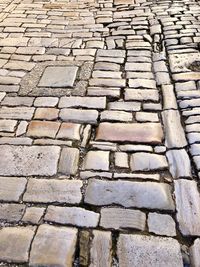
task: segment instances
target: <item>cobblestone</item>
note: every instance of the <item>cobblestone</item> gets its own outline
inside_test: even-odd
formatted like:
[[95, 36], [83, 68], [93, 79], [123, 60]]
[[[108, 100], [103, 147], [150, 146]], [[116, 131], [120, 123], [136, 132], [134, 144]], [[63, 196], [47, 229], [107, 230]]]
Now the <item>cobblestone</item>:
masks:
[[157, 0], [64, 0], [2, 0], [0, 6], [0, 265], [16, 267], [27, 266], [64, 266], [100, 267], [169, 266], [198, 266], [200, 229], [199, 196], [200, 160], [200, 75], [199, 30], [200, 10], [199, 1], [179, 0]]

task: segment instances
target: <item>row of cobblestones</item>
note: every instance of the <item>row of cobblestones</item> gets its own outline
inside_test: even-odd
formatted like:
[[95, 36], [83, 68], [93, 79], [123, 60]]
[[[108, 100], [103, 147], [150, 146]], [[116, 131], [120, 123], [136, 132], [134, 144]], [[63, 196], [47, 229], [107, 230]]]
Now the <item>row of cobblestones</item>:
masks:
[[164, 267], [200, 267], [200, 195], [199, 191], [200, 163], [200, 6], [198, 1], [178, 0], [40, 0], [2, 0], [0, 4], [0, 266], [20, 267], [24, 266], [97, 267], [147, 267], [151, 266]]

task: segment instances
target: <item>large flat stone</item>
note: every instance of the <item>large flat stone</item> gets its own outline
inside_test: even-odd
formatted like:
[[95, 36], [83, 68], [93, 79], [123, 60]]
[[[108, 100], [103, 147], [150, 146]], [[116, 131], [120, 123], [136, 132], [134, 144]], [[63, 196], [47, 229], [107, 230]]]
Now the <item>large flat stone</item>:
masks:
[[60, 148], [57, 146], [31, 146], [33, 147], [26, 146], [22, 146], [2, 145], [0, 148], [0, 175], [5, 176], [30, 176], [34, 175], [47, 176], [51, 176], [57, 173], [57, 166], [60, 152]]
[[24, 195], [23, 199], [25, 202], [54, 203], [52, 202], [66, 203], [70, 203], [74, 204], [76, 203], [80, 203], [82, 197], [81, 190], [82, 182], [78, 180], [60, 180], [50, 179], [52, 180], [44, 179], [30, 179], [28, 183], [27, 189]]
[[162, 142], [163, 134], [162, 130], [161, 125], [160, 123], [100, 123], [100, 124], [97, 131], [96, 140], [115, 141], [123, 142], [126, 141], [140, 143], [151, 143], [155, 144], [160, 143]]
[[46, 213], [45, 218], [46, 221], [55, 222], [55, 223], [64, 224], [74, 225], [82, 227], [96, 227], [98, 224], [99, 218], [99, 214], [92, 211], [77, 207], [63, 207], [53, 206], [49, 206]]
[[21, 263], [24, 262], [28, 262], [29, 251], [32, 239], [34, 235], [34, 232], [35, 228], [31, 227], [5, 227], [0, 230], [0, 261], [4, 261], [17, 262]]
[[200, 195], [198, 191], [197, 184], [195, 181], [184, 180], [182, 179], [180, 180], [176, 180], [175, 183], [175, 195], [176, 203], [177, 215], [177, 219], [181, 233], [185, 236], [200, 236]]
[[77, 229], [74, 228], [58, 227], [50, 225], [41, 225], [38, 230], [36, 235], [33, 241], [30, 256], [30, 266], [34, 267], [39, 266], [44, 266], [48, 267], [52, 266], [67, 267], [71, 267], [73, 261], [75, 250], [77, 235]]
[[25, 178], [19, 178], [11, 177], [13, 178], [7, 177], [0, 177], [0, 200], [3, 201], [19, 201], [19, 199], [23, 192], [24, 192], [27, 181]]
[[85, 203], [87, 203], [98, 206], [105, 205], [117, 204], [121, 205], [125, 207], [132, 207], [153, 209], [168, 210], [174, 210], [174, 205], [171, 194], [171, 188], [168, 184], [151, 182], [138, 182], [120, 181], [122, 180], [114, 181], [104, 181], [96, 179], [91, 179], [86, 189], [85, 199]]
[[73, 87], [76, 76], [78, 69], [78, 67], [68, 66], [50, 66], [46, 68], [43, 74], [38, 86], [41, 87], [54, 87], [52, 88], [61, 87]]
[[181, 252], [179, 242], [171, 238], [164, 238], [151, 236], [133, 235], [121, 234], [118, 241], [117, 252], [119, 260], [119, 266], [122, 267], [140, 267], [138, 266], [147, 267], [151, 266], [158, 267], [164, 266], [167, 267], [182, 267], [183, 265]]

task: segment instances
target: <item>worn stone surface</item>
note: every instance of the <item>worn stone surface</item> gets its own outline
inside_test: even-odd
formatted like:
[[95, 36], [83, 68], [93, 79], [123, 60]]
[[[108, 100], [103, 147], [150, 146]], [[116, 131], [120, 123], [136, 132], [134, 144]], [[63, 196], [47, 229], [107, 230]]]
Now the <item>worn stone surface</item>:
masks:
[[83, 169], [88, 170], [88, 169], [97, 170], [109, 170], [109, 152], [105, 151], [89, 151], [87, 154], [83, 164]]
[[137, 210], [132, 210], [117, 208], [102, 208], [101, 211], [101, 215], [100, 226], [107, 229], [116, 229], [131, 228], [141, 230], [145, 230], [146, 219], [146, 215], [142, 212]]
[[7, 227], [0, 229], [0, 260], [3, 261], [7, 261], [20, 263], [24, 263], [28, 262], [29, 252], [29, 251], [34, 234], [35, 230], [35, 228], [30, 226], [25, 227], [21, 227], [17, 226], [19, 227]]
[[84, 201], [90, 204], [99, 206], [104, 205], [117, 204], [121, 205], [125, 207], [141, 207], [145, 208], [154, 209], [173, 210], [174, 206], [171, 195], [170, 190], [170, 186], [166, 184], [150, 182], [140, 183], [140, 182], [116, 181], [104, 181], [93, 179], [89, 183], [86, 189], [86, 193]]
[[112, 241], [111, 232], [109, 232], [94, 230], [93, 233], [92, 248], [91, 246], [90, 253], [90, 267], [101, 266], [110, 267], [112, 262], [112, 254], [111, 256], [112, 250]]
[[149, 231], [154, 233], [158, 235], [171, 236], [176, 236], [176, 230], [175, 223], [171, 216], [170, 215], [154, 213], [149, 213], [148, 216], [148, 225]]
[[97, 133], [96, 140], [115, 141], [120, 141], [118, 142], [127, 141], [131, 142], [148, 143], [160, 143], [162, 140], [163, 135], [161, 127], [161, 125], [157, 123], [141, 124], [143, 123], [139, 124], [132, 123], [134, 124], [113, 123], [100, 123]]
[[1, 201], [19, 201], [21, 196], [25, 190], [25, 188], [27, 181], [25, 178], [19, 178], [11, 177], [13, 178], [5, 177], [0, 177], [0, 197]]
[[183, 265], [179, 242], [171, 238], [165, 238], [150, 236], [133, 235], [121, 234], [119, 237], [118, 244], [117, 248], [118, 248], [117, 252], [119, 260], [120, 267], [125, 267], [148, 266], [158, 266], [156, 267], [162, 266], [175, 267], [177, 266], [182, 267]]
[[200, 196], [197, 187], [197, 183], [194, 181], [184, 180], [183, 179], [175, 181], [175, 193], [176, 199], [177, 215], [177, 219], [181, 233], [185, 236], [196, 236], [200, 235], [200, 226], [199, 222], [200, 218]]
[[70, 175], [70, 174], [75, 175], [78, 169], [79, 155], [79, 150], [75, 148], [63, 148], [60, 159], [59, 164], [59, 172]]
[[42, 175], [51, 176], [57, 173], [57, 167], [59, 156], [60, 148], [56, 146], [44, 146], [46, 147], [39, 146], [31, 146], [33, 147], [25, 146], [16, 146], [2, 145], [0, 149], [0, 175], [6, 176], [26, 176], [37, 175], [44, 176]]
[[193, 245], [190, 248], [190, 257], [192, 266], [196, 267], [196, 266], [198, 267], [200, 264], [200, 240], [199, 238], [195, 240]]
[[30, 256], [30, 266], [61, 266], [63, 267], [68, 266], [72, 266], [75, 250], [76, 241], [77, 237], [77, 231], [75, 228], [59, 227], [48, 225], [41, 225], [38, 230], [36, 235], [33, 241]]
[[61, 207], [49, 206], [46, 213], [45, 218], [46, 221], [53, 222], [61, 224], [66, 224], [79, 226], [84, 227], [96, 227], [98, 223], [99, 219], [99, 214], [88, 210], [76, 207]]

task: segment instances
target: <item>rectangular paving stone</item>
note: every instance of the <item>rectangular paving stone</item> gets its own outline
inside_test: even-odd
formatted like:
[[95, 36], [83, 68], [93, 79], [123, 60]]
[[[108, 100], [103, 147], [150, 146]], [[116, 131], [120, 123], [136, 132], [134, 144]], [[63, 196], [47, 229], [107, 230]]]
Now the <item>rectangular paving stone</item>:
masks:
[[36, 235], [33, 241], [30, 256], [30, 266], [34, 267], [43, 266], [49, 267], [52, 266], [67, 267], [71, 267], [73, 262], [74, 256], [77, 237], [77, 229], [74, 228], [60, 227], [49, 225], [40, 225]]
[[63, 139], [80, 140], [80, 134], [81, 128], [81, 124], [71, 123], [62, 123], [62, 124], [57, 135], [57, 138]]
[[30, 176], [34, 175], [45, 176], [51, 176], [57, 173], [57, 167], [60, 151], [60, 147], [56, 146], [20, 146], [4, 145], [0, 145], [0, 175], [5, 176]]
[[33, 116], [35, 108], [29, 107], [1, 107], [0, 110], [0, 118], [3, 119], [16, 119], [27, 120], [31, 120]]
[[99, 109], [104, 109], [106, 106], [106, 97], [83, 97], [73, 96], [69, 97], [63, 96], [65, 97], [61, 97], [59, 104], [59, 108], [76, 107], [90, 108]]
[[62, 150], [59, 163], [59, 172], [70, 175], [75, 175], [78, 169], [79, 157], [79, 150], [76, 148], [68, 148], [64, 147]]
[[119, 267], [130, 267], [147, 266], [162, 267], [160, 266], [171, 267], [182, 267], [183, 263], [182, 258], [180, 246], [177, 240], [170, 238], [166, 238], [150, 236], [134, 235], [121, 234], [119, 237], [117, 247], [117, 253], [119, 260]]
[[96, 124], [97, 122], [98, 115], [98, 111], [94, 110], [83, 110], [71, 109], [67, 109], [63, 108], [65, 109], [61, 109], [60, 116], [61, 120], [65, 121], [74, 122], [83, 123], [87, 123]]
[[27, 202], [42, 203], [51, 203], [55, 202], [62, 203], [68, 203], [73, 204], [80, 203], [82, 196], [81, 192], [82, 182], [79, 180], [60, 180], [50, 179], [52, 180], [44, 179], [30, 179], [27, 186], [27, 189], [24, 195], [23, 200], [23, 201]]
[[159, 99], [159, 94], [158, 90], [148, 89], [125, 89], [125, 100], [131, 101], [129, 100], [142, 101], [158, 101]]
[[25, 178], [7, 177], [0, 177], [0, 200], [3, 201], [19, 201], [20, 197], [25, 190], [25, 188], [27, 181]]
[[41, 87], [54, 87], [52, 88], [61, 87], [73, 87], [76, 76], [78, 69], [78, 67], [68, 66], [48, 66], [45, 70], [40, 81], [38, 86]]
[[101, 215], [100, 226], [107, 229], [122, 229], [129, 228], [141, 230], [145, 230], [146, 218], [146, 217], [145, 213], [137, 210], [133, 210], [118, 208], [102, 208], [101, 211]]
[[177, 215], [177, 219], [181, 233], [185, 236], [199, 236], [200, 234], [200, 194], [199, 194], [196, 181], [191, 181], [183, 179], [179, 179], [181, 180], [175, 180], [175, 195], [176, 203]]
[[7, 203], [3, 204], [0, 204], [0, 220], [4, 220], [8, 222], [16, 222], [20, 221], [24, 213], [25, 209], [25, 205], [21, 204], [14, 204]]
[[0, 120], [0, 132], [14, 132], [16, 125], [17, 125], [17, 121], [15, 120]]
[[200, 238], [197, 238], [194, 242], [194, 243], [190, 248], [189, 250], [191, 263], [192, 266], [196, 267], [200, 266]]
[[0, 229], [0, 260], [2, 261], [19, 263], [23, 263], [28, 262], [29, 252], [29, 251], [34, 234], [36, 228], [29, 226], [25, 227], [5, 227]]
[[81, 227], [96, 227], [98, 224], [99, 218], [99, 214], [92, 211], [77, 207], [63, 207], [49, 206], [46, 213], [45, 218], [46, 221], [53, 222], [61, 224], [65, 224], [74, 225]]
[[111, 267], [112, 259], [112, 250], [111, 252], [112, 246], [112, 237], [111, 232], [109, 232], [94, 230], [93, 233], [93, 238], [90, 251], [90, 263], [89, 267], [97, 267], [95, 266], [104, 267]]
[[174, 205], [171, 194], [171, 188], [168, 184], [152, 182], [134, 182], [118, 180], [119, 181], [106, 181], [95, 179], [90, 180], [86, 190], [84, 202], [89, 204], [98, 206], [105, 205], [119, 204], [125, 207], [132, 207], [153, 209], [166, 210], [174, 210]]
[[96, 140], [113, 141], [124, 142], [124, 141], [140, 143], [148, 143], [157, 144], [162, 142], [163, 136], [162, 128], [160, 123], [100, 123], [98, 128], [97, 131]]
[[34, 120], [36, 121], [31, 121], [28, 127], [27, 136], [40, 138], [43, 137], [55, 138], [56, 135], [60, 126], [60, 122], [48, 121], [38, 121]]

